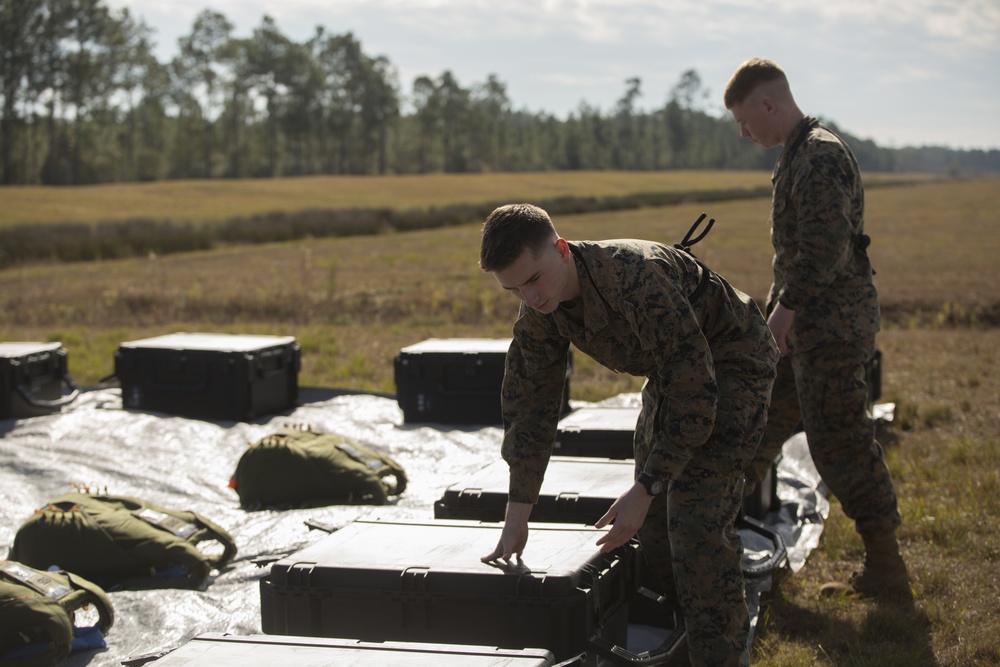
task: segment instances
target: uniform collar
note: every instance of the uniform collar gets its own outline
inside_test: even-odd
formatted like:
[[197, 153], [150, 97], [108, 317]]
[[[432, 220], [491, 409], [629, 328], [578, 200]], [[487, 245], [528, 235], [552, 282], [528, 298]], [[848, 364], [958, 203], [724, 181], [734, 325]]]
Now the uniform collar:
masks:
[[597, 267], [590, 266], [587, 260], [591, 244], [587, 244], [579, 242], [568, 242], [576, 264], [580, 286], [580, 297], [582, 301], [584, 322], [582, 327], [574, 323], [567, 317], [560, 312], [559, 322], [560, 328], [564, 327], [578, 336], [584, 337], [589, 341], [609, 324], [610, 318], [610, 305], [600, 291], [593, 279], [592, 274], [597, 271]]

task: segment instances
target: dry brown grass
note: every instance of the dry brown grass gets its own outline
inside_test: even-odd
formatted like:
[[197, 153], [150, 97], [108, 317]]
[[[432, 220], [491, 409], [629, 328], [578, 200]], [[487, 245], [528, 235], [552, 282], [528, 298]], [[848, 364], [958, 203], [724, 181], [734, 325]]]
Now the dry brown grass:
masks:
[[[816, 594], [823, 581], [847, 576], [860, 562], [862, 545], [835, 503], [821, 545], [801, 572], [785, 580], [764, 618], [756, 646], [755, 664], [770, 667], [806, 665], [873, 667], [893, 666], [984, 667], [1000, 663], [1000, 541], [996, 536], [1000, 507], [1000, 337], [996, 286], [1000, 280], [1000, 191], [996, 179], [869, 190], [868, 229], [874, 240], [872, 254], [887, 321], [879, 342], [885, 354], [884, 399], [897, 403], [897, 421], [881, 435], [898, 488], [904, 524], [900, 534], [918, 598], [914, 611], [845, 600], [820, 600]], [[71, 372], [84, 385], [111, 373], [113, 353], [119, 342], [178, 330], [295, 335], [303, 347], [302, 383], [393, 392], [392, 359], [401, 347], [432, 336], [508, 336], [516, 304], [476, 267], [479, 228], [477, 224], [430, 231], [313, 241], [139, 260], [15, 269], [0, 272], [0, 340], [61, 340], [70, 351]], [[704, 206], [720, 222], [695, 252], [750, 295], [762, 299], [769, 283], [768, 200], [755, 199]], [[703, 209], [701, 205], [559, 218], [556, 226], [569, 238], [650, 237], [676, 242]], [[638, 388], [638, 381], [606, 373], [580, 354], [570, 389], [575, 399], [592, 400]]]
[[[100, 185], [76, 187], [30, 186], [0, 187], [4, 205], [0, 210], [0, 225], [78, 222], [84, 223], [140, 219], [209, 222], [280, 211], [289, 212], [316, 209], [385, 208], [406, 209], [501, 201], [511, 198], [522, 201], [542, 201], [561, 197], [598, 196], [612, 197], [648, 193], [685, 193], [712, 190], [768, 188], [770, 173], [761, 171], [601, 171], [477, 174], [441, 174], [410, 176], [316, 176], [276, 179], [162, 181], [153, 183]], [[928, 175], [873, 174], [870, 182], [925, 181], [933, 178]]]
[[720, 189], [768, 187], [769, 173], [758, 171], [685, 171], [651, 172], [594, 171], [576, 172], [473, 174], [442, 174], [411, 176], [317, 176], [277, 179], [197, 180], [67, 187], [30, 186], [0, 188], [5, 204], [0, 213], [0, 225], [57, 222], [91, 222], [143, 218], [207, 222], [276, 211], [340, 208], [422, 208], [459, 204], [491, 202], [516, 197], [535, 201], [567, 196], [619, 196], [638, 193], [683, 192]]

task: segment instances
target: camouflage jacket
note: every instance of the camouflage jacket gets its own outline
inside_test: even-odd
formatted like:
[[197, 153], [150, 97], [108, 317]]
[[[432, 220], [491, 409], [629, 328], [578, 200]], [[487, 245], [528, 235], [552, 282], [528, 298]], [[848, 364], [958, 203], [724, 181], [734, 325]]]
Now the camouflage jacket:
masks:
[[655, 407], [659, 426], [644, 470], [665, 480], [680, 471], [713, 431], [718, 395], [728, 395], [768, 402], [778, 356], [776, 346], [757, 305], [690, 255], [672, 247], [645, 241], [620, 240], [570, 243], [580, 280], [581, 292], [578, 316], [571, 317], [564, 303], [552, 314], [542, 314], [522, 304], [507, 357], [502, 392], [502, 405], [505, 427], [502, 455], [510, 467], [510, 499], [517, 502], [536, 502], [556, 433], [570, 342], [609, 369], [648, 378], [660, 399]]
[[871, 264], [865, 250], [867, 238], [864, 234], [864, 194], [858, 164], [851, 150], [834, 134], [807, 116], [792, 133], [775, 167], [772, 178], [774, 188], [770, 221], [772, 242], [775, 253], [773, 261], [774, 280], [768, 297], [767, 312], [779, 301], [797, 314], [788, 339], [790, 349], [803, 351], [832, 341], [851, 340], [873, 336], [880, 328], [880, 313]]

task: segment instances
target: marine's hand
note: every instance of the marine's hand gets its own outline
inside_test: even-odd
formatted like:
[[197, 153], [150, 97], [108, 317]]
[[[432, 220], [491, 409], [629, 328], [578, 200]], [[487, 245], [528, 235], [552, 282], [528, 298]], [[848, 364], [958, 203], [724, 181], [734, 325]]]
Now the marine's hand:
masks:
[[627, 543], [638, 531], [644, 522], [653, 499], [642, 485], [637, 482], [616, 500], [605, 515], [600, 518], [594, 525], [598, 528], [603, 528], [613, 521], [611, 529], [603, 535], [595, 544], [602, 546], [601, 551], [607, 553]]
[[779, 302], [775, 306], [768, 318], [767, 323], [782, 356], [787, 355], [787, 336], [792, 327], [795, 316], [795, 311], [786, 307]]
[[516, 556], [520, 560], [528, 538], [528, 520], [532, 507], [531, 503], [524, 503], [508, 502], [505, 519], [500, 539], [494, 551], [488, 555], [481, 558], [481, 562], [491, 562], [501, 559], [509, 563], [512, 557]]

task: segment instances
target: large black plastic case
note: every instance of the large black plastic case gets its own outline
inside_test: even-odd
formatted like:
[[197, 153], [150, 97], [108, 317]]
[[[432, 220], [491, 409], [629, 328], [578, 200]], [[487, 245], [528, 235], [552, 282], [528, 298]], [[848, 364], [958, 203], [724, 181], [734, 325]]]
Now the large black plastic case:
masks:
[[[541, 522], [574, 523], [592, 525], [604, 514], [615, 500], [631, 486], [634, 480], [634, 461], [553, 456], [550, 460], [540, 492], [540, 496], [531, 513], [531, 520]], [[501, 460], [489, 465], [460, 482], [448, 487], [434, 506], [435, 519], [456, 519], [500, 522], [504, 519], [508, 490], [509, 469], [507, 463]]]
[[[68, 355], [61, 343], [19, 342], [0, 342], [0, 419], [14, 419], [31, 417], [56, 412], [73, 401], [79, 393], [68, 374]], [[64, 383], [70, 392], [64, 394]]]
[[627, 639], [627, 596], [631, 585], [632, 551], [623, 549], [604, 555], [595, 543], [603, 531], [578, 525], [532, 523], [530, 544], [522, 562], [486, 564], [479, 559], [494, 550], [501, 534], [500, 525], [457, 521], [402, 522], [358, 520], [306, 548], [272, 564], [269, 574], [260, 580], [262, 628], [265, 633], [355, 638], [365, 641], [439, 642], [521, 649], [535, 647], [549, 649], [560, 662], [581, 654], [594, 636], [623, 647]]
[[[630, 459], [602, 459], [591, 457], [551, 456], [537, 502], [531, 512], [532, 521], [593, 524], [603, 515], [614, 501], [631, 486], [634, 480], [634, 461]], [[503, 521], [509, 484], [509, 467], [504, 461], [497, 461], [447, 488], [434, 506], [434, 518], [488, 521]], [[777, 472], [775, 463], [752, 495], [746, 498], [742, 509], [745, 516], [760, 520], [768, 513], [780, 509], [780, 500], [777, 495]]]
[[160, 412], [199, 419], [245, 421], [294, 407], [298, 400], [298, 375], [300, 368], [300, 348], [293, 337], [194, 333], [176, 333], [158, 337], [122, 343], [115, 354], [115, 373], [121, 385], [123, 408]]
[[547, 667], [555, 664], [553, 653], [544, 649], [523, 649], [519, 650], [459, 645], [392, 642], [377, 643], [346, 639], [258, 635], [238, 636], [219, 633], [206, 633], [169, 652], [127, 659], [121, 663], [126, 667], [272, 667], [279, 665], [294, 667], [329, 667], [333, 665], [349, 665], [353, 667]]
[[621, 459], [630, 459], [634, 457], [633, 443], [636, 423], [640, 413], [640, 407], [610, 407], [589, 406], [578, 408], [560, 419], [553, 447], [553, 454], [565, 456], [576, 456]]
[[[451, 338], [447, 339], [432, 338], [401, 349], [394, 361], [394, 375], [398, 405], [403, 410], [404, 423], [425, 423], [498, 425], [502, 423], [500, 396], [505, 367], [505, 358], [512, 339]], [[563, 414], [569, 411], [569, 380], [572, 368], [572, 349], [570, 354], [563, 394]]]

